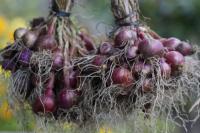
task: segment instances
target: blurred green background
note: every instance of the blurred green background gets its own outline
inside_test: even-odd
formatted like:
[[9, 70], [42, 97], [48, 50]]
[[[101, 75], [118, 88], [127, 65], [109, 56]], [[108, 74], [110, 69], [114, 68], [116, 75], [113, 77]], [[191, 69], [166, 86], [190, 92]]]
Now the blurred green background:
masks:
[[[200, 0], [139, 0], [140, 4], [142, 19], [154, 30], [162, 36], [167, 37], [173, 36], [196, 43], [200, 40], [199, 36], [200, 32], [200, 20], [199, 16], [200, 12]], [[1, 0], [0, 9], [0, 49], [6, 46], [7, 42], [13, 42], [13, 31], [18, 27], [24, 27], [28, 26], [29, 20], [35, 17], [44, 16], [48, 14], [48, 0]], [[114, 25], [113, 20], [112, 14], [110, 10], [110, 0], [75, 0], [76, 5], [73, 11], [74, 16], [78, 19], [81, 24], [88, 28], [93, 35], [100, 36], [104, 35], [109, 32]], [[0, 83], [0, 130], [9, 131], [20, 130], [18, 126], [17, 127], [17, 122], [7, 104], [6, 99], [6, 89], [7, 83], [5, 78], [9, 78], [9, 72], [4, 72], [0, 67], [0, 72], [2, 76]], [[102, 129], [101, 133], [105, 133]]]

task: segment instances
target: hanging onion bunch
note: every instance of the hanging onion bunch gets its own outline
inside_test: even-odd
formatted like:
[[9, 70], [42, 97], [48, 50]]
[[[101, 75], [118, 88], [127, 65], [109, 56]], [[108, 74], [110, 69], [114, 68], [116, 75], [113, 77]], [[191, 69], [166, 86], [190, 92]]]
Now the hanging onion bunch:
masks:
[[[185, 127], [185, 123], [189, 120], [184, 116], [188, 116], [187, 111], [183, 110], [188, 102], [194, 94], [197, 96], [199, 95], [199, 83], [200, 71], [198, 53], [198, 47], [174, 37], [166, 38], [161, 37], [142, 22], [139, 17], [139, 6], [137, 0], [111, 0], [111, 6], [116, 25], [116, 29], [111, 33], [111, 37], [97, 48], [96, 54], [89, 55], [76, 62], [82, 77], [85, 77], [84, 82], [81, 82], [85, 92], [83, 103], [85, 108], [87, 106], [87, 112], [91, 112], [93, 119], [98, 121], [105, 120], [115, 123], [116, 119], [120, 119], [128, 118], [130, 121], [130, 116], [134, 116], [133, 119], [137, 119], [141, 118], [141, 112], [153, 121], [150, 127], [155, 127], [154, 123], [158, 122], [160, 117], [167, 117], [167, 122], [173, 122], [181, 126]], [[139, 128], [137, 124], [133, 126], [135, 131], [140, 129]], [[158, 128], [151, 128], [152, 132]]]
[[39, 116], [45, 116], [45, 118], [52, 118], [78, 122], [82, 121], [82, 116], [80, 107], [80, 103], [82, 95], [79, 82], [80, 82], [79, 71], [74, 65], [73, 60], [87, 55], [87, 54], [92, 53], [96, 50], [93, 40], [88, 34], [81, 32], [79, 28], [71, 21], [70, 17], [72, 8], [74, 4], [74, 0], [52, 0], [52, 6], [48, 18], [35, 18], [30, 24], [30, 28], [17, 28], [14, 34], [15, 42], [2, 50], [1, 51], [1, 55], [2, 59], [0, 63], [5, 70], [9, 70], [12, 72], [9, 93], [10, 97], [9, 100], [13, 103], [18, 102], [21, 108], [28, 103], [35, 114]]

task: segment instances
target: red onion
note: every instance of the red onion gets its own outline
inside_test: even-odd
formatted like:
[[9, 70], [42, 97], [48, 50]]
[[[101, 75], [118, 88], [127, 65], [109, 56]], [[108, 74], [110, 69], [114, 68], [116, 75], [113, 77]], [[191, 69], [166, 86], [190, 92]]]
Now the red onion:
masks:
[[100, 54], [105, 55], [107, 55], [111, 53], [112, 49], [112, 44], [109, 43], [109, 42], [105, 42], [101, 44], [99, 48], [99, 50]]
[[141, 73], [145, 75], [146, 75], [150, 74], [152, 70], [152, 66], [149, 64], [145, 64], [144, 62], [141, 61], [137, 62], [137, 63], [133, 65], [132, 70], [133, 75], [137, 76], [141, 74]]
[[115, 36], [115, 40], [114, 40], [116, 48], [117, 47], [123, 47], [127, 42], [133, 40], [134, 42], [137, 38], [137, 33], [135, 31], [128, 29], [123, 29], [122, 31], [118, 31], [120, 32], [116, 34], [118, 35]]
[[24, 36], [27, 32], [28, 30], [24, 28], [19, 28], [15, 30], [14, 34], [14, 38], [15, 40], [23, 38], [21, 37]]
[[46, 113], [44, 114], [48, 113], [52, 113], [55, 112], [56, 108], [56, 103], [52, 89], [48, 88], [45, 92], [45, 94], [37, 98], [33, 105], [33, 111], [36, 113]]
[[93, 41], [90, 37], [83, 33], [80, 33], [79, 35], [81, 39], [85, 42], [85, 46], [88, 51], [91, 51], [96, 49], [95, 45], [94, 45]]
[[71, 70], [69, 73], [69, 75], [64, 75], [64, 83], [66, 87], [70, 87], [71, 89], [75, 89], [77, 87], [78, 79], [78, 72]]
[[138, 48], [140, 53], [143, 54], [144, 57], [150, 57], [158, 55], [159, 57], [163, 52], [164, 48], [162, 43], [158, 40], [152, 39], [145, 39], [143, 40], [139, 43], [139, 44]]
[[34, 45], [37, 39], [38, 39], [39, 31], [27, 31], [26, 33], [22, 38], [24, 45], [28, 47], [28, 48], [32, 48]]
[[53, 58], [52, 56], [53, 62], [53, 67], [52, 65], [53, 69], [55, 69], [56, 70], [62, 68], [64, 64], [64, 57], [61, 49], [58, 48], [54, 50], [53, 53]]
[[149, 64], [144, 64], [141, 71], [144, 75], [146, 75], [150, 74], [152, 70], [152, 66]]
[[69, 76], [70, 86], [70, 87], [75, 89], [77, 87], [78, 79], [78, 73], [75, 71], [71, 71]]
[[23, 49], [25, 50], [22, 50], [19, 56], [19, 63], [25, 66], [28, 66], [30, 61], [30, 59], [32, 55], [32, 54], [31, 50], [27, 49]]
[[166, 78], [170, 78], [171, 74], [171, 66], [167, 63], [166, 63], [165, 59], [162, 58], [162, 60], [161, 58], [159, 64], [160, 62], [159, 66], [160, 64], [161, 75]]
[[176, 49], [177, 51], [181, 53], [181, 54], [185, 56], [192, 55], [193, 53], [193, 49], [191, 45], [189, 43], [185, 42], [181, 42]]
[[151, 79], [145, 79], [143, 82], [142, 87], [142, 91], [146, 93], [151, 92], [153, 91], [153, 87], [154, 87], [153, 83]]
[[171, 65], [171, 67], [176, 68], [180, 66], [184, 65], [185, 60], [184, 62], [184, 56], [180, 53], [176, 51], [172, 51], [168, 52], [165, 56], [166, 60], [167, 63]]
[[173, 51], [176, 50], [177, 46], [182, 42], [180, 40], [174, 37], [170, 37], [172, 38], [169, 38], [165, 40], [163, 40], [163, 44], [165, 48], [166, 47], [169, 51]]
[[92, 62], [93, 65], [98, 66], [99, 66], [99, 67], [103, 65], [106, 59], [105, 56], [98, 55], [96, 56], [95, 57]]
[[52, 73], [51, 72], [50, 77], [47, 84], [46, 85], [44, 95], [41, 96], [37, 98], [33, 105], [33, 111], [36, 113], [52, 113], [56, 110], [56, 106], [55, 95], [53, 91], [55, 79], [55, 75], [56, 74]]
[[127, 87], [131, 85], [134, 81], [134, 79], [131, 72], [127, 69], [122, 67], [118, 67], [114, 69], [112, 75], [112, 80], [114, 84], [118, 84], [124, 86], [122, 87]]
[[47, 35], [40, 36], [37, 41], [36, 44], [37, 50], [53, 50], [57, 48], [57, 42], [54, 37], [53, 35], [45, 34]]
[[132, 45], [128, 47], [130, 48], [127, 49], [126, 57], [129, 59], [132, 59], [136, 57], [137, 56], [138, 48], [137, 46]]
[[63, 109], [69, 109], [74, 106], [78, 104], [78, 95], [75, 90], [72, 90], [64, 89], [62, 90], [61, 90], [58, 96], [58, 106]]

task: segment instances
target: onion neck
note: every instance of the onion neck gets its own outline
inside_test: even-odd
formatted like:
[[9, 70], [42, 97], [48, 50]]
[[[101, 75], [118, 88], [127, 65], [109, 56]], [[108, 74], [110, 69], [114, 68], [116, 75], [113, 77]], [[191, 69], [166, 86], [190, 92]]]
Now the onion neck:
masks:
[[45, 95], [49, 96], [53, 96], [54, 95], [53, 91], [55, 79], [55, 75], [56, 74], [52, 73], [51, 72], [50, 77], [49, 79], [44, 93], [45, 93]]

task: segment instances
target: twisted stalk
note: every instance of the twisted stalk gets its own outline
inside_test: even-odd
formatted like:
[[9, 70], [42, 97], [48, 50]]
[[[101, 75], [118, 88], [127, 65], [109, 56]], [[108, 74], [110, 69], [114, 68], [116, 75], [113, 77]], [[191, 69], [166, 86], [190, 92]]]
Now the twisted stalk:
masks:
[[[111, 8], [113, 15], [114, 16], [116, 25], [120, 26], [118, 27], [125, 26], [132, 26], [132, 25], [137, 27], [141, 23], [140, 19], [140, 15], [139, 2], [138, 0], [111, 0]], [[155, 38], [159, 39], [163, 37], [161, 37], [154, 31], [148, 27], [143, 25], [146, 29], [146, 32]]]
[[139, 20], [139, 7], [138, 0], [111, 0], [111, 9], [117, 25], [119, 25], [127, 23], [133, 23]]

